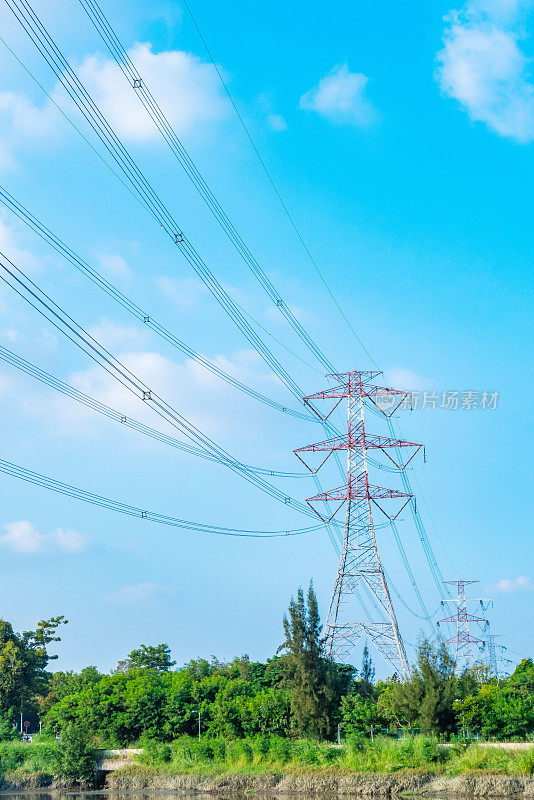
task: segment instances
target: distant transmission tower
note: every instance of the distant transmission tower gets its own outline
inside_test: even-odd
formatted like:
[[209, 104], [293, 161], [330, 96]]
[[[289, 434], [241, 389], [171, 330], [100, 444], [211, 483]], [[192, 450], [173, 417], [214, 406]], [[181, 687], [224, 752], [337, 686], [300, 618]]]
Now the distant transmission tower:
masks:
[[486, 602], [485, 598], [466, 597], [465, 587], [480, 582], [476, 580], [457, 580], [444, 582], [457, 587], [457, 596], [441, 602], [457, 604], [456, 614], [439, 621], [456, 624], [456, 635], [444, 641], [455, 646], [454, 658], [457, 668], [461, 666], [467, 667], [481, 661], [480, 655], [475, 654], [473, 645], [479, 649], [488, 647], [489, 665], [497, 674], [497, 668], [494, 644], [491, 635], [488, 640], [473, 635], [470, 629], [470, 623], [475, 623], [487, 630], [489, 629], [489, 623], [487, 619], [468, 613], [468, 602]]
[[[347, 433], [293, 451], [314, 475], [335, 451], [347, 451], [347, 479], [343, 486], [311, 497], [306, 501], [325, 523], [330, 522], [342, 507], [346, 506], [342, 548], [333, 592], [325, 628], [327, 652], [335, 660], [345, 662], [361, 637], [367, 636], [398, 675], [407, 678], [410, 673], [404, 645], [382, 565], [377, 544], [373, 519], [373, 506], [379, 508], [390, 520], [394, 520], [410, 500], [413, 495], [369, 484], [367, 450], [381, 450], [397, 470], [402, 470], [420, 449], [422, 445], [366, 433], [364, 415], [365, 405], [371, 403], [387, 417], [394, 413], [408, 393], [375, 385], [370, 382], [382, 372], [375, 371], [353, 371], [326, 376], [340, 382], [336, 386], [303, 399], [311, 410], [325, 422], [344, 399], [348, 401], [348, 418]], [[364, 585], [372, 596], [378, 609], [378, 613], [385, 621], [362, 622], [358, 617], [355, 600]], [[394, 516], [387, 514], [380, 502], [384, 500], [400, 500], [401, 504]], [[314, 405], [318, 400], [334, 400], [333, 408], [326, 414], [321, 414]], [[320, 453], [320, 464], [314, 469], [306, 461], [310, 453]], [[412, 448], [410, 458], [403, 464], [400, 459], [400, 448]], [[323, 514], [316, 506], [326, 509]], [[334, 511], [329, 510], [332, 502]]]

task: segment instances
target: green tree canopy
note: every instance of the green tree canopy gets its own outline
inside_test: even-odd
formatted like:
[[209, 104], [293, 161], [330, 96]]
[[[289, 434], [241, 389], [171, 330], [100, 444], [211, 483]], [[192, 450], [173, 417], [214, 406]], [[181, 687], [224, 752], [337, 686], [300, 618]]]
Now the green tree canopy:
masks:
[[152, 669], [158, 672], [165, 672], [171, 669], [177, 663], [171, 657], [171, 652], [168, 644], [162, 643], [155, 646], [147, 645], [140, 645], [140, 647], [131, 651], [126, 660], [120, 661], [117, 667], [117, 672], [125, 672], [136, 669]]
[[434, 645], [425, 639], [419, 644], [417, 660], [410, 679], [406, 682], [394, 681], [387, 684], [385, 689], [378, 699], [378, 709], [388, 720], [402, 726], [419, 727], [425, 733], [434, 734], [454, 731], [456, 727], [456, 719], [453, 706], [456, 699], [457, 681], [454, 669], [455, 664], [444, 643]]
[[21, 634], [15, 633], [10, 623], [0, 619], [0, 714], [10, 713], [28, 705], [33, 705], [37, 696], [45, 692], [48, 679], [46, 668], [49, 662], [58, 656], [49, 654], [47, 648], [50, 643], [60, 641], [57, 631], [60, 625], [67, 624], [63, 615], [46, 620], [40, 620], [35, 631], [28, 631]]
[[285, 639], [278, 651], [285, 651], [290, 669], [288, 683], [290, 698], [292, 723], [296, 732], [301, 735], [321, 739], [331, 733], [332, 723], [330, 712], [334, 696], [332, 665], [325, 659], [323, 651], [324, 641], [321, 635], [322, 630], [316, 597], [312, 582], [310, 582], [306, 601], [301, 587], [297, 593], [297, 599], [291, 598], [288, 615], [284, 615], [283, 624]]

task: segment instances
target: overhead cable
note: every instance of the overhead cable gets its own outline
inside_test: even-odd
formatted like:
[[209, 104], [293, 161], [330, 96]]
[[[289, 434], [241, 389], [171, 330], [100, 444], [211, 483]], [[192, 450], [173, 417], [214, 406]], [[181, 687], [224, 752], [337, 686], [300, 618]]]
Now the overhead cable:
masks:
[[291, 393], [300, 401], [304, 393], [258, 335], [231, 296], [226, 292], [146, 178], [130, 154], [116, 134], [55, 43], [27, 0], [5, 0], [7, 5], [35, 45], [58, 79], [134, 189], [143, 199], [151, 214], [171, 241], [177, 246], [198, 276], [251, 344]]
[[140, 74], [96, 0], [80, 0], [81, 4], [131, 88], [135, 92], [146, 111], [217, 221], [253, 274], [260, 283], [275, 306], [319, 362], [329, 371], [333, 372], [333, 365], [309, 335], [264, 271], [216, 198], [179, 138], [171, 124], [147, 85], [144, 77]]
[[363, 343], [328, 284], [311, 251], [295, 221], [270, 172], [231, 93], [225, 80], [192, 12], [187, 0], [183, 0], [184, 5], [190, 17], [207, 54], [216, 72], [250, 144], [278, 200], [309, 260], [342, 318], [358, 343], [376, 367], [379, 367], [374, 359]]
[[0, 252], [0, 278], [62, 333], [129, 391], [194, 443], [218, 458], [221, 463], [279, 501], [308, 516], [313, 516], [314, 512], [306, 505], [288, 496], [256, 474], [251, 472], [238, 460], [234, 458], [158, 395], [68, 315], [19, 268]]
[[[51, 388], [105, 416], [125, 426], [170, 446], [194, 455], [221, 464], [220, 458], [202, 449], [181, 441], [158, 430], [150, 427], [91, 397], [53, 375], [45, 371], [8, 349], [0, 345], [0, 359]], [[303, 473], [294, 473], [242, 464], [243, 468], [255, 473], [278, 478], [305, 478], [310, 476]]]
[[83, 259], [48, 228], [42, 222], [11, 195], [5, 188], [0, 185], [0, 202], [19, 219], [66, 260], [139, 321], [177, 349], [232, 386], [273, 408], [289, 415], [312, 421], [312, 416], [285, 406], [260, 393], [237, 379], [201, 354], [197, 352], [160, 323], [139, 306]]
[[297, 529], [291, 529], [284, 531], [265, 531], [247, 530], [216, 526], [182, 519], [154, 512], [105, 497], [71, 485], [61, 482], [0, 458], [0, 471], [11, 476], [85, 502], [127, 515], [152, 522], [202, 533], [249, 538], [277, 538], [308, 534], [319, 530], [324, 526], [318, 525]]

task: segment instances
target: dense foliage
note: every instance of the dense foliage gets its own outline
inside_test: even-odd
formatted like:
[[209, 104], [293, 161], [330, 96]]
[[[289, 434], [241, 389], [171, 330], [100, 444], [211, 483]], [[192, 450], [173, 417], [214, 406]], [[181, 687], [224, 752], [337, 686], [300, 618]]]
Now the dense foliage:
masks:
[[36, 630], [18, 634], [14, 632], [10, 623], [0, 619], [0, 715], [10, 714], [14, 709], [19, 709], [31, 702], [35, 696], [43, 692], [46, 688], [48, 677], [45, 669], [49, 661], [57, 657], [48, 654], [47, 647], [50, 643], [61, 641], [56, 632], [59, 626], [67, 623], [62, 615], [48, 620], [43, 620], [38, 623]]
[[265, 663], [253, 662], [245, 655], [227, 663], [198, 659], [176, 669], [168, 644], [142, 645], [123, 659], [111, 674], [101, 674], [96, 667], [87, 667], [80, 672], [46, 672], [51, 657], [46, 646], [59, 640], [57, 629], [64, 621], [62, 617], [40, 622], [35, 632], [16, 634], [8, 622], [0, 621], [0, 743], [18, 736], [13, 722], [21, 710], [37, 723], [37, 714], [48, 734], [61, 733], [59, 755], [64, 772], [68, 761], [84, 765], [92, 759], [86, 742], [110, 746], [143, 742], [149, 754], [152, 743], [188, 742], [200, 733], [203, 742], [253, 741], [284, 758], [297, 739], [334, 740], [339, 732], [361, 749], [372, 738], [419, 732], [443, 740], [469, 731], [486, 739], [530, 739], [534, 730], [534, 663], [525, 658], [509, 678], [497, 678], [479, 666], [457, 676], [446, 646], [422, 640], [410, 680], [403, 682], [396, 677], [375, 683], [373, 664], [366, 646], [360, 671], [326, 660], [316, 599], [311, 584], [306, 597], [300, 588], [283, 621], [284, 640], [276, 655]]
[[[170, 744], [151, 741], [144, 743], [144, 750], [136, 765], [128, 768], [148, 779], [151, 774], [171, 774], [237, 772], [266, 772], [287, 773], [304, 771], [397, 773], [405, 769], [452, 775], [479, 770], [486, 772], [525, 776], [534, 774], [534, 747], [521, 751], [507, 751], [493, 747], [465, 746], [458, 744], [445, 747], [434, 738], [419, 735], [398, 740], [382, 736], [376, 737], [373, 742], [352, 736], [340, 747], [331, 743], [271, 736], [236, 739], [181, 737]], [[23, 773], [42, 772], [79, 781], [87, 777], [94, 768], [94, 757], [78, 730], [72, 733], [65, 731], [65, 744], [43, 737], [31, 747], [20, 742], [0, 743], [0, 776], [11, 773], [10, 778], [16, 780]]]

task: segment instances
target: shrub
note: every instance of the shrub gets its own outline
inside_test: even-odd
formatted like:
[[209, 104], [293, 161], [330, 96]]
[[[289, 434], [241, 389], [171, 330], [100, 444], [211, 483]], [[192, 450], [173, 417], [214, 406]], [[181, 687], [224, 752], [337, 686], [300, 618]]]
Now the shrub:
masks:
[[94, 772], [96, 754], [89, 741], [87, 735], [83, 729], [74, 725], [68, 725], [62, 732], [58, 747], [58, 774], [64, 777], [68, 777], [77, 780], [83, 780], [89, 778]]
[[0, 742], [5, 741], [11, 741], [15, 740], [19, 738], [19, 734], [16, 726], [14, 726], [12, 720], [6, 715], [0, 715]]

